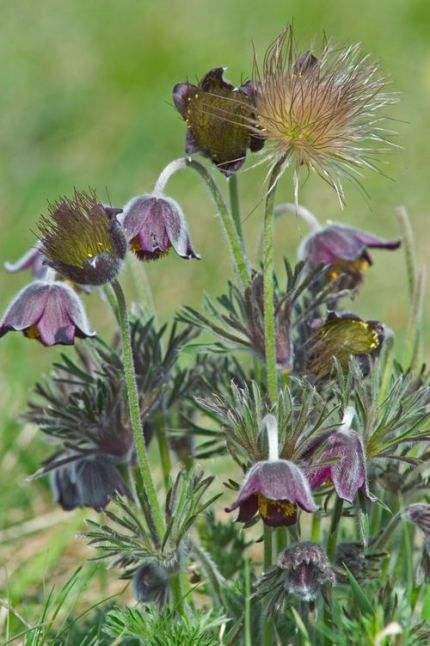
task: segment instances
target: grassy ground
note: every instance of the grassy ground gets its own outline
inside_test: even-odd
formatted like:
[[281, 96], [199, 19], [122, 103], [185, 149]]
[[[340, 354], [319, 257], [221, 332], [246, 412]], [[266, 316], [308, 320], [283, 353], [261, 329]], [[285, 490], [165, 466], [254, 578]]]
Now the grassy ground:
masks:
[[[384, 169], [391, 179], [381, 176], [365, 177], [364, 184], [371, 198], [366, 199], [352, 187], [347, 190], [348, 205], [342, 214], [330, 191], [317, 180], [309, 181], [302, 191], [301, 201], [323, 219], [341, 220], [389, 236], [397, 236], [394, 207], [403, 202], [411, 212], [421, 259], [425, 258], [428, 242], [428, 109], [430, 98], [430, 50], [428, 39], [430, 5], [423, 0], [364, 0], [346, 3], [335, 0], [247, 1], [205, 0], [154, 2], [147, 0], [73, 0], [36, 2], [22, 0], [1, 2], [0, 91], [0, 260], [13, 260], [32, 243], [34, 226], [48, 199], [89, 185], [118, 206], [131, 196], [149, 190], [162, 166], [182, 153], [184, 127], [171, 105], [170, 90], [176, 81], [199, 78], [212, 66], [228, 65], [230, 80], [239, 81], [251, 73], [252, 43], [260, 54], [286, 22], [294, 20], [298, 39], [306, 48], [311, 38], [325, 32], [342, 44], [358, 41], [381, 63], [395, 90], [401, 92], [401, 102], [392, 111], [402, 148], [384, 161]], [[51, 508], [46, 483], [29, 484], [24, 478], [36, 468], [45, 450], [31, 428], [23, 428], [17, 419], [34, 382], [56, 356], [17, 335], [9, 335], [0, 346], [0, 587], [17, 608], [32, 601], [36, 606], [54, 574], [65, 578], [84, 557], [84, 545], [70, 541], [80, 523], [79, 516], [68, 517]], [[169, 317], [181, 303], [199, 304], [205, 291], [217, 294], [231, 268], [219, 226], [204, 190], [192, 176], [183, 175], [173, 180], [171, 189], [187, 211], [195, 245], [204, 258], [199, 264], [183, 262], [172, 256], [148, 268], [161, 316]], [[355, 306], [362, 315], [383, 320], [399, 333], [406, 321], [406, 293], [403, 257], [381, 253]], [[244, 230], [254, 250], [261, 222], [260, 198], [265, 173], [261, 168], [242, 173]], [[304, 228], [294, 220], [279, 224], [278, 256], [293, 254]], [[25, 281], [25, 276], [12, 276], [0, 275], [0, 309]], [[109, 326], [91, 301], [88, 306], [102, 333]], [[285, 182], [279, 198], [291, 199], [290, 186]], [[39, 528], [51, 523], [53, 528], [40, 532]]]

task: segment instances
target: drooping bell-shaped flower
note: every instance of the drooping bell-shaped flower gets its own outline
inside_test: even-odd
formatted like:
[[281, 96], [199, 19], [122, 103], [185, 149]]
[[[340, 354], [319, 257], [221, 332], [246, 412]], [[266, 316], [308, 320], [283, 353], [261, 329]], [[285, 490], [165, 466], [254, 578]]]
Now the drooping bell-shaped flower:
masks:
[[187, 124], [186, 153], [190, 154], [199, 152], [211, 159], [226, 176], [232, 175], [243, 165], [248, 147], [252, 151], [260, 150], [264, 143], [255, 128], [250, 128], [254, 120], [253, 97], [253, 86], [248, 82], [237, 88], [223, 79], [224, 68], [220, 67], [209, 71], [198, 85], [187, 83], [179, 83], [173, 87], [173, 98], [176, 108]]
[[105, 456], [93, 456], [86, 458], [81, 458], [52, 471], [51, 476], [51, 483], [54, 500], [59, 503], [66, 512], [79, 507], [89, 507], [98, 511], [104, 509], [116, 495], [129, 495], [128, 489], [116, 465]]
[[91, 329], [81, 300], [71, 287], [64, 283], [56, 282], [34, 281], [19, 292], [8, 308], [0, 323], [0, 337], [11, 331], [21, 331], [27, 337], [36, 339], [46, 346], [50, 346], [58, 344], [67, 345], [73, 344], [76, 337], [87, 337], [95, 334]]
[[327, 557], [325, 550], [317, 544], [307, 541], [300, 543], [296, 544], [282, 552], [278, 560], [278, 566], [283, 572], [283, 579], [285, 588], [289, 593], [294, 595], [307, 602], [314, 600], [320, 591], [322, 585], [327, 584], [332, 584], [336, 581], [334, 571]]
[[62, 198], [49, 206], [49, 213], [40, 220], [39, 232], [42, 248], [47, 264], [58, 272], [65, 278], [79, 285], [99, 286], [110, 282], [115, 279], [121, 268], [127, 249], [127, 242], [117, 217], [121, 210], [105, 206], [98, 201], [94, 191], [86, 192], [75, 191], [73, 198]]
[[264, 421], [267, 427], [269, 442], [269, 459], [258, 462], [247, 472], [237, 498], [226, 511], [230, 512], [239, 508], [237, 520], [241, 522], [248, 522], [258, 511], [264, 523], [270, 526], [286, 526], [294, 524], [297, 519], [297, 511], [298, 507], [308, 512], [316, 511], [317, 507], [313, 499], [309, 483], [305, 475], [299, 466], [288, 460], [278, 458], [278, 436], [276, 419], [271, 415], [267, 415]]
[[329, 269], [326, 275], [329, 280], [340, 280], [339, 289], [352, 289], [359, 285], [362, 280], [362, 275], [373, 262], [367, 250], [374, 248], [378, 249], [397, 250], [401, 244], [400, 240], [386, 240], [351, 227], [338, 225], [330, 225], [312, 233], [304, 239], [299, 248], [299, 259], [304, 261], [312, 268], [316, 268], [320, 265], [328, 265]]
[[318, 458], [319, 465], [310, 471], [308, 478], [312, 489], [316, 489], [324, 483], [332, 483], [338, 496], [352, 504], [360, 490], [368, 499], [373, 499], [369, 492], [367, 475], [366, 458], [362, 439], [358, 432], [350, 429], [355, 412], [354, 407], [347, 407], [340, 429], [326, 435], [322, 441], [323, 448]]
[[30, 249], [20, 258], [15, 263], [7, 262], [4, 263], [4, 267], [7, 272], [14, 273], [27, 270], [31, 271], [34, 278], [37, 279], [43, 279], [48, 271], [48, 267], [45, 263], [45, 258], [41, 248], [41, 243], [39, 242]]
[[163, 195], [156, 195], [148, 194], [133, 198], [126, 204], [121, 218], [129, 245], [140, 260], [152, 260], [166, 254], [172, 246], [179, 256], [186, 259], [201, 258], [194, 250], [191, 242], [185, 217], [179, 204], [171, 198]]

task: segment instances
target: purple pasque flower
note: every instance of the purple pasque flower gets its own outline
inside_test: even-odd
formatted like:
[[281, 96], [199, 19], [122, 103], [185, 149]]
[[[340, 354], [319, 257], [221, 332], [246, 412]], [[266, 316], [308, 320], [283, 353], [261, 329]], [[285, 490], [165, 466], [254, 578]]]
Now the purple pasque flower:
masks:
[[87, 337], [95, 334], [91, 329], [81, 300], [70, 286], [64, 283], [58, 282], [34, 281], [22, 289], [9, 306], [0, 323], [0, 337], [11, 331], [22, 331], [27, 337], [36, 339], [44, 345], [49, 346], [60, 344], [65, 345], [73, 344], [76, 337]]
[[321, 586], [327, 583], [331, 584], [335, 583], [335, 575], [332, 567], [323, 548], [317, 544], [307, 541], [296, 544], [282, 552], [279, 557], [277, 566], [283, 571], [284, 588], [290, 593], [300, 598], [304, 601], [311, 601], [316, 598], [320, 590]]
[[264, 146], [264, 139], [255, 128], [254, 104], [255, 86], [249, 81], [237, 88], [223, 79], [224, 68], [219, 67], [210, 70], [197, 85], [189, 83], [177, 83], [173, 89], [173, 99], [175, 106], [187, 125], [185, 152], [191, 154], [199, 152], [208, 157], [226, 177], [231, 176], [241, 167], [245, 160], [247, 149], [256, 152]]
[[59, 503], [66, 512], [79, 507], [89, 507], [99, 511], [105, 508], [116, 495], [130, 496], [129, 491], [115, 463], [105, 455], [95, 455], [88, 457], [83, 457], [66, 463], [50, 472], [50, 478], [54, 501]]
[[42, 251], [41, 244], [39, 241], [37, 244], [32, 247], [19, 258], [15, 263], [5, 262], [4, 265], [5, 270], [10, 273], [14, 273], [27, 270], [30, 270], [35, 279], [42, 279], [47, 275], [48, 267], [45, 263], [45, 257]]
[[269, 414], [264, 418], [263, 423], [266, 427], [269, 447], [269, 459], [257, 462], [247, 473], [236, 500], [226, 511], [230, 512], [239, 507], [238, 521], [247, 522], [258, 512], [264, 523], [270, 526], [286, 526], [294, 524], [297, 519], [297, 506], [308, 512], [313, 512], [318, 509], [314, 502], [309, 484], [303, 472], [299, 467], [289, 460], [279, 459], [278, 430], [276, 418]]
[[239, 507], [238, 521], [247, 522], [258, 512], [265, 524], [275, 527], [292, 525], [297, 521], [297, 507], [309, 512], [314, 512], [318, 508], [314, 502], [308, 480], [302, 470], [291, 461], [281, 459], [261, 461], [255, 464], [248, 472], [241, 487], [237, 498], [226, 511], [231, 512]]
[[201, 258], [194, 250], [189, 235], [186, 220], [181, 208], [177, 202], [171, 198], [163, 195], [148, 194], [133, 198], [125, 205], [122, 217], [123, 226], [129, 245], [140, 260], [154, 260], [165, 254], [173, 247], [179, 256], [186, 259]]
[[373, 499], [369, 491], [367, 474], [366, 459], [362, 438], [357, 432], [351, 429], [351, 425], [355, 412], [354, 407], [347, 407], [341, 426], [337, 431], [321, 436], [311, 449], [307, 451], [307, 455], [318, 448], [323, 447], [319, 457], [319, 465], [309, 471], [308, 478], [311, 488], [315, 489], [327, 481], [332, 483], [338, 496], [352, 504], [360, 490], [368, 499]]
[[401, 244], [401, 240], [387, 240], [354, 228], [342, 225], [330, 225], [308, 235], [300, 245], [298, 254], [300, 260], [305, 260], [313, 269], [322, 264], [329, 266], [328, 276], [329, 280], [336, 280], [342, 276], [343, 280], [342, 288], [354, 288], [361, 282], [363, 272], [373, 263], [368, 251], [373, 248], [391, 250], [397, 250]]

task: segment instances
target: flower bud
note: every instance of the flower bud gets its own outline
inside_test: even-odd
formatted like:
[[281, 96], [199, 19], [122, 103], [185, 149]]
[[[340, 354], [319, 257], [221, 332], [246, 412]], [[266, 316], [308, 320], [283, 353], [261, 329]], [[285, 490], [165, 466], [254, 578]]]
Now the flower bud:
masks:
[[133, 578], [133, 589], [136, 600], [141, 603], [155, 603], [162, 607], [166, 604], [168, 596], [169, 584], [169, 577], [167, 571], [160, 565], [154, 562], [148, 562], [138, 568], [135, 572]]
[[335, 576], [333, 568], [329, 562], [325, 551], [319, 545], [306, 541], [307, 542], [298, 543], [287, 549], [281, 554], [278, 560], [278, 567], [283, 570], [284, 578], [284, 586], [287, 591], [305, 601], [311, 601], [316, 598], [320, 590], [321, 586], [327, 583], [332, 584], [335, 582]]
[[42, 217], [39, 227], [40, 239], [47, 264], [56, 270], [65, 278], [77, 284], [99, 286], [113, 281], [119, 272], [127, 250], [127, 243], [121, 227], [116, 217], [118, 210], [106, 207], [99, 203], [93, 191], [87, 193], [75, 191], [74, 197], [70, 199], [65, 197], [49, 206], [49, 215]]

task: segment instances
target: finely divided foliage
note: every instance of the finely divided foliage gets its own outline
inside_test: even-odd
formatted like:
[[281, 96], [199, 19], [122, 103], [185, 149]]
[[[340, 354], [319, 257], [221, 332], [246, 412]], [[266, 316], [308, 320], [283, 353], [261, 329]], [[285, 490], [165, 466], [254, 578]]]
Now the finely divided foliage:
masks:
[[[253, 79], [236, 87], [223, 79], [224, 68], [215, 67], [197, 84], [179, 83], [173, 87], [174, 104], [186, 123], [186, 156], [166, 165], [152, 190], [129, 199], [122, 210], [101, 204], [92, 189], [52, 202], [39, 224], [40, 241], [17, 262], [5, 264], [8, 272], [28, 271], [33, 277], [11, 303], [0, 323], [0, 336], [17, 331], [45, 346], [72, 345], [38, 381], [22, 418], [53, 448], [32, 477], [49, 479], [53, 500], [70, 513], [71, 532], [82, 531], [93, 563], [72, 575], [63, 588], [51, 591], [39, 617], [26, 608], [20, 613], [0, 602], [8, 615], [7, 644], [24, 637], [27, 644], [163, 644], [184, 646], [310, 644], [388, 644], [393, 635], [403, 644], [429, 643], [430, 598], [424, 584], [430, 575], [430, 507], [428, 496], [430, 453], [430, 388], [428, 371], [420, 362], [422, 284], [409, 231], [391, 240], [336, 223], [322, 229], [314, 215], [298, 204], [293, 208], [312, 228], [299, 247], [300, 260], [295, 266], [285, 258], [283, 274], [273, 271], [273, 216], [291, 210], [291, 204], [276, 205], [276, 189], [286, 165], [294, 166], [295, 196], [300, 168], [318, 173], [343, 200], [342, 180], [374, 166], [373, 155], [386, 148], [382, 112], [392, 101], [377, 67], [356, 46], [339, 48], [326, 41], [320, 53], [298, 51], [290, 26], [270, 45], [261, 67], [255, 64]], [[205, 183], [220, 215], [236, 274], [219, 298], [205, 297], [204, 310], [183, 305], [172, 324], [159, 324], [150, 297], [129, 307], [121, 273], [131, 257], [157, 261], [155, 271], [163, 272], [165, 254], [173, 247], [180, 259], [197, 258], [180, 203], [164, 193], [171, 176], [182, 169], [193, 169]], [[397, 250], [404, 241], [408, 261], [411, 313], [404, 352], [387, 325], [349, 310], [371, 261], [369, 249]], [[263, 148], [271, 179], [261, 190], [265, 202], [261, 258], [249, 259], [240, 216], [237, 173], [250, 153]], [[83, 306], [88, 297], [110, 312], [106, 341], [92, 331]], [[96, 606], [76, 609], [74, 604], [101, 572], [105, 587]], [[217, 183], [228, 177], [230, 206]], [[84, 508], [88, 521], [82, 529], [77, 508]], [[144, 264], [135, 263], [132, 272], [145, 272]], [[188, 157], [202, 153], [207, 163]], [[30, 532], [41, 529], [30, 521]], [[136, 283], [149, 283], [137, 274]]]

